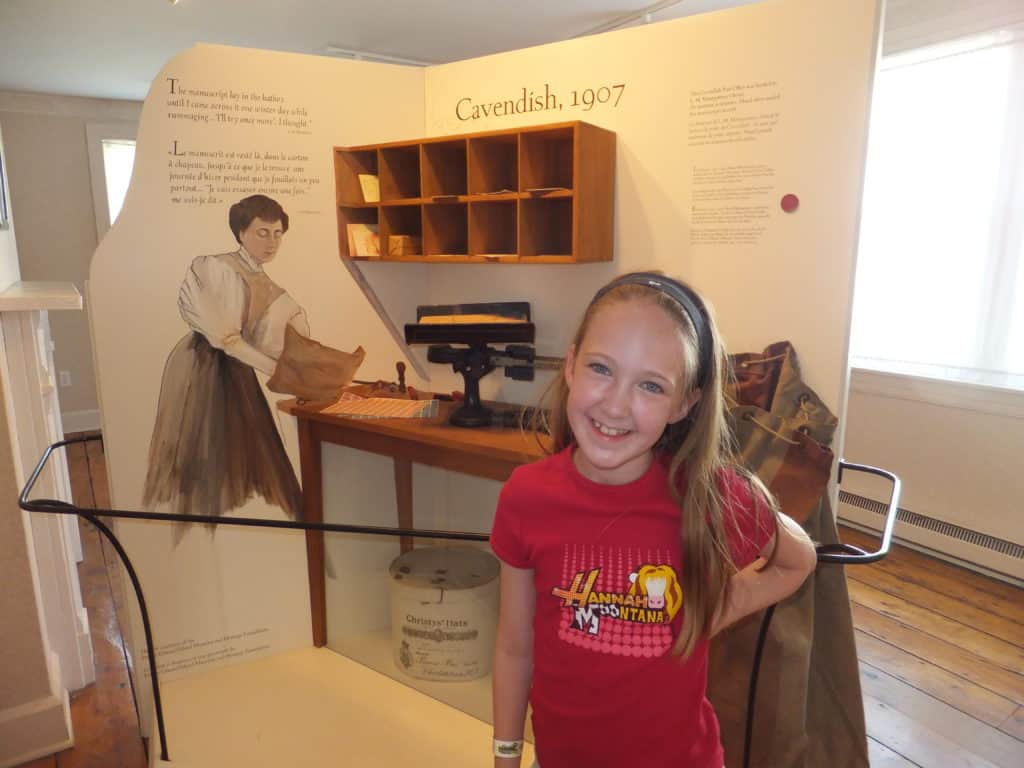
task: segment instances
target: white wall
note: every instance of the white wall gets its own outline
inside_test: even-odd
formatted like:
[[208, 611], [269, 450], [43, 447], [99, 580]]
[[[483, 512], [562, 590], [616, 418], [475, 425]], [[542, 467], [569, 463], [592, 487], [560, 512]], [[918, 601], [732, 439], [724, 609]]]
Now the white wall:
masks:
[[[904, 487], [900, 506], [912, 512], [1018, 544], [1024, 544], [1024, 475], [1021, 471], [1021, 448], [1024, 444], [1024, 393], [858, 370], [852, 375], [845, 456], [849, 461], [879, 466], [899, 474]], [[927, 547], [1024, 580], [1024, 561], [916, 526], [899, 523], [897, 535]], [[888, 499], [885, 484], [851, 475], [842, 488], [879, 501]], [[841, 517], [876, 528], [882, 523], [878, 516], [843, 503], [839, 511]]]
[[[97, 249], [90, 272], [90, 295], [104, 435], [114, 507], [141, 509], [148, 454], [164, 364], [173, 346], [189, 332], [177, 307], [178, 290], [191, 262], [197, 255], [222, 253], [238, 247], [227, 224], [230, 204], [255, 191], [274, 195], [290, 215], [290, 228], [280, 252], [266, 270], [306, 310], [314, 338], [336, 348], [350, 350], [361, 344], [369, 351], [360, 375], [370, 378], [393, 374], [396, 346], [338, 258], [332, 147], [422, 134], [422, 69], [214, 46], [196, 46], [169, 61], [155, 80], [142, 110], [132, 182], [120, 216]], [[165, 678], [311, 644], [311, 630], [305, 546], [303, 533], [236, 528], [194, 529], [174, 548], [169, 525], [121, 521], [115, 526], [145, 586], [158, 654]], [[192, 182], [201, 193], [172, 192], [182, 181], [170, 175], [193, 171], [172, 163], [201, 162], [187, 152], [217, 153], [259, 151], [261, 168], [264, 153], [308, 156], [300, 192], [271, 182], [213, 182], [232, 191], [210, 193], [206, 183]], [[190, 106], [189, 100], [230, 106], [230, 117], [245, 114], [240, 107], [272, 108], [270, 124], [228, 125], [214, 118], [212, 108]], [[281, 102], [264, 101], [264, 96], [285, 99], [288, 110], [304, 110], [304, 128], [279, 125], [273, 112]], [[384, 283], [380, 290], [388, 302], [414, 306], [413, 285]], [[254, 497], [234, 515], [281, 518], [281, 511]], [[294, 421], [278, 415], [287, 449], [297, 469], [298, 455]], [[134, 657], [143, 668], [142, 634], [136, 613], [133, 617]], [[148, 700], [146, 673], [134, 677], [143, 702]], [[206, 167], [207, 176], [236, 174]], [[281, 396], [267, 392], [272, 407]], [[410, 280], [419, 269], [403, 271]], [[193, 91], [224, 96], [193, 96]]]
[[[132, 102], [0, 91], [0, 123], [7, 141], [7, 162], [12, 205], [18, 210], [17, 240], [21, 263], [21, 277], [27, 281], [72, 281], [83, 294], [92, 255], [98, 243], [85, 127], [92, 122], [113, 122], [136, 123], [142, 105]], [[50, 317], [57, 369], [70, 373], [71, 385], [61, 388], [60, 395], [66, 430], [98, 428], [99, 416], [87, 307], [86, 312], [56, 313]], [[0, 232], [0, 241], [8, 233]]]
[[[614, 275], [632, 269], [657, 268], [690, 281], [714, 303], [724, 337], [731, 351], [758, 351], [768, 344], [786, 338], [795, 345], [805, 379], [840, 418], [845, 408], [847, 337], [865, 141], [865, 119], [876, 52], [874, 3], [805, 3], [797, 1], [761, 4], [427, 69], [427, 129], [431, 136], [580, 118], [616, 132], [618, 141], [615, 208], [615, 262], [559, 267], [434, 266], [429, 274], [431, 303], [529, 298], [534, 306], [538, 353], [563, 356], [582, 310], [596, 289]], [[737, 205], [768, 203], [763, 233], [756, 245], [694, 243], [694, 209], [707, 207], [693, 182], [693, 167], [718, 168], [761, 164], [771, 169], [767, 195]], [[778, 83], [778, 122], [772, 132], [751, 141], [690, 146], [692, 94], [765, 81]], [[524, 86], [541, 94], [546, 86], [563, 98], [564, 109], [462, 121], [456, 108], [462, 98], [481, 103], [516, 96]], [[570, 108], [572, 90], [625, 82], [621, 105], [582, 111]], [[499, 399], [533, 403], [551, 376], [544, 374], [534, 386], [489, 376], [482, 386]], [[451, 519], [471, 519], [467, 480], [454, 475], [445, 507]], [[782, 213], [777, 201], [788, 191], [798, 195], [802, 204], [795, 214]], [[449, 383], [449, 375], [434, 365], [436, 379]]]
[[[544, 354], [564, 354], [580, 312], [599, 285], [621, 271], [655, 267], [693, 282], [715, 304], [723, 334], [731, 350], [753, 351], [784, 338], [794, 342], [806, 380], [837, 414], [844, 410], [848, 324], [865, 142], [865, 121], [876, 54], [877, 6], [872, 2], [808, 2], [789, 0], [748, 6], [427, 69], [427, 130], [430, 135], [495, 129], [562, 120], [585, 120], [618, 133], [615, 263], [561, 268], [500, 268], [444, 266], [431, 269], [431, 298], [440, 303], [468, 296], [495, 297], [517, 293], [535, 300]], [[716, 168], [764, 164], [773, 175], [747, 185], [765, 185], [771, 192], [736, 202], [736, 206], [767, 204], [763, 235], [753, 245], [695, 242], [694, 210], [708, 207], [694, 181], [693, 167]], [[773, 128], [748, 140], [691, 144], [688, 140], [696, 134], [693, 99], [701, 93], [716, 95], [740, 87], [751, 100], [777, 94], [762, 110], [778, 116]], [[523, 86], [542, 93], [546, 84], [562, 98], [564, 109], [461, 121], [455, 108], [461, 98], [480, 103], [517, 96]], [[620, 106], [600, 105], [588, 111], [571, 108], [571, 91], [625, 82]], [[778, 202], [784, 193], [796, 193], [802, 202], [796, 214], [783, 213]], [[744, 117], [753, 107], [740, 105], [724, 109], [718, 116]], [[770, 81], [777, 86], [749, 88]]]

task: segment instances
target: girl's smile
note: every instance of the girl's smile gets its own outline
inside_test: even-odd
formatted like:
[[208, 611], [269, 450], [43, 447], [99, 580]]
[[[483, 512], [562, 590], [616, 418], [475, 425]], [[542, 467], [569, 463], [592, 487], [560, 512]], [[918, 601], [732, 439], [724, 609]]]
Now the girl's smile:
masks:
[[578, 349], [571, 348], [567, 357], [565, 374], [569, 392], [566, 409], [568, 420], [577, 444], [574, 460], [579, 471], [587, 478], [605, 484], [621, 484], [631, 482], [645, 474], [652, 457], [651, 450], [668, 424], [682, 419], [699, 396], [698, 392], [684, 398], [683, 343], [678, 325], [665, 311], [650, 301], [635, 300], [613, 303], [596, 313]]
[[628, 434], [628, 430], [623, 429], [619, 430], [613, 429], [596, 421], [592, 421], [593, 425], [600, 431], [602, 435], [609, 437], [619, 437], [625, 434]]

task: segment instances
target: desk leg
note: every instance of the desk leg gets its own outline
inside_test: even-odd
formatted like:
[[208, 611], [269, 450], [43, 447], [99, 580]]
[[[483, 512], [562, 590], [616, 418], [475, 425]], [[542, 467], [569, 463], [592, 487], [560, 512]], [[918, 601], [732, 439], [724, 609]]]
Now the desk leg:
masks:
[[[313, 433], [313, 427], [307, 419], [298, 418], [298, 430], [302, 484], [303, 514], [305, 522], [323, 523], [322, 488], [322, 468], [321, 445]], [[324, 535], [322, 531], [305, 531], [306, 542], [312, 625], [313, 646], [322, 647], [327, 643], [324, 555]]]
[[[412, 464], [411, 460], [393, 457], [397, 509], [398, 527], [403, 528], [413, 528]], [[413, 549], [415, 540], [411, 537], [404, 536], [400, 538], [400, 552], [403, 554]]]

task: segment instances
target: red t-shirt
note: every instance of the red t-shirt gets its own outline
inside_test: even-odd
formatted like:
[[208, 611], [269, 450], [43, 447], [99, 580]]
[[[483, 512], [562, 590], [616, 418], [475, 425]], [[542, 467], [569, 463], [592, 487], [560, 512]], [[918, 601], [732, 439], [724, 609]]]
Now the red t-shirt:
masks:
[[[544, 768], [721, 768], [724, 762], [717, 721], [706, 695], [708, 644], [702, 641], [684, 663], [670, 651], [682, 620], [680, 512], [670, 496], [666, 463], [656, 460], [640, 479], [622, 486], [598, 484], [579, 474], [568, 450], [516, 470], [502, 489], [491, 538], [492, 550], [510, 566], [533, 570], [536, 593], [531, 701], [538, 763]], [[733, 560], [739, 569], [751, 563], [775, 533], [775, 523], [765, 503], [753, 499], [746, 481], [731, 472], [722, 478], [728, 501], [724, 512]]]

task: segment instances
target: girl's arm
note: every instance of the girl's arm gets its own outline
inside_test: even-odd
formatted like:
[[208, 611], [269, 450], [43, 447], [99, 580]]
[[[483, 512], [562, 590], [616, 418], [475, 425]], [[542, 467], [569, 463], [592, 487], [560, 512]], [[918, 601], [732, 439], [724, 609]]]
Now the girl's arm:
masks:
[[[535, 601], [535, 593], [532, 570], [515, 568], [503, 562], [501, 566], [500, 587], [500, 609], [493, 665], [493, 691], [494, 739], [510, 741], [523, 739], [525, 721], [532, 671], [533, 620]], [[521, 758], [494, 757], [495, 768], [520, 768]]]
[[813, 543], [799, 524], [787, 516], [779, 513], [776, 533], [759, 554], [759, 558], [732, 576], [730, 583], [729, 597], [720, 608], [712, 623], [711, 636], [744, 617], [763, 608], [778, 602], [796, 591], [816, 568], [817, 558]]

